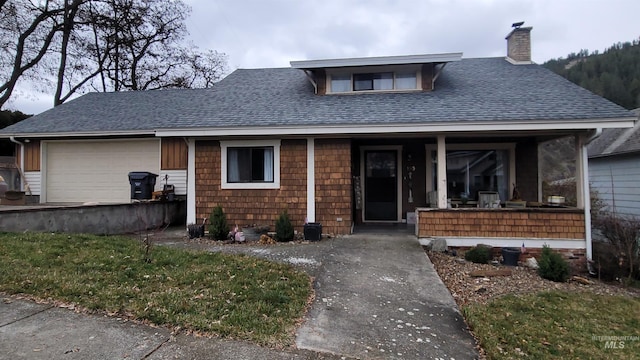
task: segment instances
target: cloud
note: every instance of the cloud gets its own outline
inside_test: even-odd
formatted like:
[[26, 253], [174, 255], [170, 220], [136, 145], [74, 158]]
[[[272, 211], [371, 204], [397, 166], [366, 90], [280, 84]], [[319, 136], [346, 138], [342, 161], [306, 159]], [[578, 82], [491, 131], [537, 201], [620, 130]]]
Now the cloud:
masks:
[[[239, 0], [231, 1], [185, 0], [193, 9], [187, 24], [191, 40], [200, 47], [226, 53], [229, 57], [229, 69], [269, 67], [288, 67], [291, 60], [462, 52], [465, 58], [506, 56], [506, 37], [513, 22], [526, 21], [525, 26], [532, 26], [532, 58], [539, 63], [584, 49], [603, 50], [616, 42], [632, 41], [640, 36], [640, 30], [637, 26], [637, 16], [640, 12], [640, 1], [634, 0], [413, 0], [269, 0]], [[30, 103], [20, 99], [13, 103], [18, 108], [33, 112], [43, 111], [45, 102]]]

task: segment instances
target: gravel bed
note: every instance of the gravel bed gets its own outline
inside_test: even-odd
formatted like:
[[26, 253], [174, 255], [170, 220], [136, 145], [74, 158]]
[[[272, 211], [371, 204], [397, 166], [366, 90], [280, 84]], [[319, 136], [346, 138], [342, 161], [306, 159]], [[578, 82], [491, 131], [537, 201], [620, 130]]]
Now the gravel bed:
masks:
[[[590, 278], [590, 284], [583, 284], [573, 280], [562, 283], [554, 282], [541, 278], [534, 269], [521, 266], [514, 267], [486, 264], [477, 264], [466, 261], [462, 258], [439, 252], [427, 251], [429, 257], [441, 279], [448, 288], [459, 307], [476, 303], [485, 303], [494, 298], [502, 295], [531, 293], [548, 290], [559, 290], [571, 292], [576, 291], [589, 291], [597, 294], [612, 295], [619, 295], [640, 297], [640, 289], [623, 287], [619, 284], [609, 284]], [[498, 269], [511, 269], [511, 275], [505, 276], [479, 277], [471, 277], [470, 272], [477, 270], [495, 270]]]

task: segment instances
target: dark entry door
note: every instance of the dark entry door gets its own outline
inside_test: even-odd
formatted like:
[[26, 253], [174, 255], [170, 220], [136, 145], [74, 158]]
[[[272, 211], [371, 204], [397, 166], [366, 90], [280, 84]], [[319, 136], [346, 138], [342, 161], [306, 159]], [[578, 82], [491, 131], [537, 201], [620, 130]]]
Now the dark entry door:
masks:
[[397, 150], [373, 150], [371, 151], [365, 151], [365, 215], [365, 221], [397, 221], [397, 180]]

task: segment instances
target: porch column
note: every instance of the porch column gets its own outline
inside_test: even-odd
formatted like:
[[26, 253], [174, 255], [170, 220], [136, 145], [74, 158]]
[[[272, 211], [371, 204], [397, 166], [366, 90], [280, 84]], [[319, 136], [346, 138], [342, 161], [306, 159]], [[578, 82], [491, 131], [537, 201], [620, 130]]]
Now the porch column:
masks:
[[307, 138], [307, 222], [316, 222], [315, 215], [315, 143], [314, 138]]
[[194, 139], [191, 138], [187, 140], [188, 150], [187, 183], [187, 218], [186, 220], [187, 224], [196, 224], [196, 175], [195, 162], [196, 148]]
[[446, 163], [446, 152], [445, 135], [438, 135], [437, 140], [437, 186], [438, 208], [447, 208], [447, 186]]
[[586, 135], [581, 134], [579, 135], [575, 135], [576, 159], [576, 192], [577, 208], [584, 208], [585, 225], [586, 256], [588, 260], [592, 259], [592, 243], [591, 232], [590, 193], [588, 169], [588, 156], [586, 139]]

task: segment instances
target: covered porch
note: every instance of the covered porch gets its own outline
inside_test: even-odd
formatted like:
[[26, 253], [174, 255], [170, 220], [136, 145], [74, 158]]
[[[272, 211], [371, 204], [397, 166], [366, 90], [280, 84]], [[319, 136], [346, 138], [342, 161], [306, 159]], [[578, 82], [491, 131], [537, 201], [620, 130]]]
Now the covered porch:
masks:
[[[531, 249], [540, 248], [546, 244], [557, 249], [570, 249], [583, 256], [591, 258], [590, 217], [586, 146], [593, 133], [587, 131], [577, 132], [557, 131], [553, 134], [543, 132], [452, 134], [438, 134], [391, 139], [352, 139], [352, 164], [354, 195], [354, 219], [356, 231], [379, 224], [395, 223], [408, 225], [419, 239], [444, 238], [450, 246], [469, 247], [481, 243], [499, 247], [520, 247], [523, 243]], [[537, 149], [541, 143], [562, 136], [574, 136], [576, 152], [576, 204], [549, 204], [542, 190], [542, 177]]]

